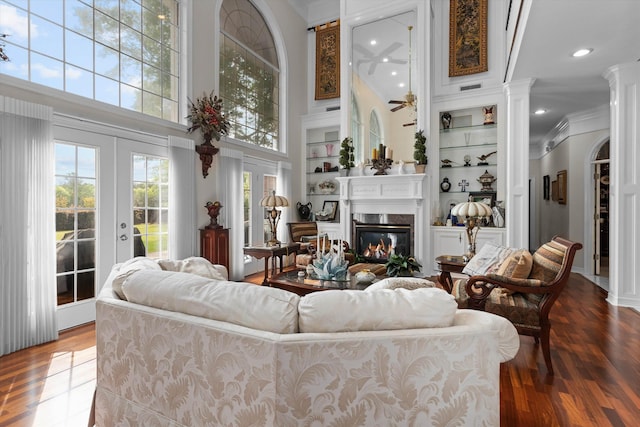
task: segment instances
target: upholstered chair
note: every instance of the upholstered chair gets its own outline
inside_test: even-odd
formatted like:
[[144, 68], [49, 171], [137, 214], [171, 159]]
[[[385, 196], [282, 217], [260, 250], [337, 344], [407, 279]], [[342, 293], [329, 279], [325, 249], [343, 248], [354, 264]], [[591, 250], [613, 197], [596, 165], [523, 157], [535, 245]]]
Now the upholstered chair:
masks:
[[[289, 233], [290, 241], [300, 243], [300, 249], [296, 257], [296, 267], [303, 268], [311, 262], [316, 249], [316, 244], [318, 233], [317, 223], [313, 221], [307, 222], [291, 222], [287, 223]], [[337, 240], [331, 241], [322, 239], [321, 234], [321, 242], [325, 242], [327, 247], [323, 248], [325, 252], [331, 244], [335, 245], [339, 242]], [[342, 241], [343, 245], [343, 249], [345, 252], [349, 250], [349, 245], [347, 241]], [[351, 263], [353, 262], [353, 256], [350, 254], [345, 254], [345, 258]]]
[[515, 271], [525, 262], [519, 258], [507, 258], [496, 272], [473, 276], [467, 279], [460, 279], [455, 283], [453, 292], [460, 308], [471, 308], [497, 314], [510, 320], [521, 335], [528, 335], [534, 337], [536, 343], [540, 342], [548, 374], [553, 375], [549, 341], [551, 325], [549, 318], [550, 310], [568, 281], [576, 251], [582, 248], [581, 244], [556, 236], [550, 241], [544, 244], [533, 253], [530, 273], [524, 277], [513, 277]]

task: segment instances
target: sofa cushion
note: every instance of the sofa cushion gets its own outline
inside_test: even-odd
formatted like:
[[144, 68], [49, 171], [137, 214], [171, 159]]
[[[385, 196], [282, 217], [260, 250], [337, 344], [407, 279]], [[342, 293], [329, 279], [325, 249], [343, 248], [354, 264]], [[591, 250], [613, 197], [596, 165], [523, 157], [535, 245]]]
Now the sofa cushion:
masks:
[[367, 287], [364, 291], [371, 291], [383, 289], [396, 289], [400, 288], [412, 290], [414, 289], [435, 287], [435, 283], [425, 279], [413, 277], [389, 277], [378, 281]]
[[210, 261], [203, 257], [189, 257], [182, 260], [176, 260], [166, 259], [158, 260], [157, 262], [163, 270], [189, 273], [212, 279], [223, 280], [228, 280], [228, 274], [227, 269], [223, 265], [213, 264]]
[[383, 289], [366, 292], [354, 290], [330, 290], [308, 294], [301, 298], [298, 308], [300, 332], [337, 332], [409, 329], [440, 327], [447, 327], [452, 325], [457, 307], [454, 297], [442, 289], [434, 288], [423, 288], [412, 290], [399, 288], [394, 290]]
[[513, 249], [497, 245], [491, 242], [487, 242], [466, 265], [463, 270], [463, 273], [470, 276], [479, 275], [486, 275], [487, 273], [494, 272], [498, 267], [508, 256], [512, 254]]
[[122, 285], [129, 276], [136, 272], [143, 270], [161, 270], [161, 268], [155, 260], [145, 257], [135, 257], [126, 261], [120, 266], [117, 273], [112, 282], [112, 289], [117, 294], [120, 299], [126, 300], [126, 297], [122, 290]]
[[[497, 275], [514, 279], [527, 279], [532, 269], [533, 262], [533, 258], [529, 251], [525, 249], [516, 250], [516, 251], [501, 263], [496, 272]], [[502, 293], [512, 294], [513, 291], [501, 287], [500, 289]]]
[[248, 283], [214, 280], [187, 273], [179, 272], [144, 270], [132, 274], [123, 282], [122, 290], [130, 302], [230, 323], [255, 329], [277, 333], [294, 333], [298, 331], [298, 314], [297, 309], [300, 296], [280, 289], [260, 286]]

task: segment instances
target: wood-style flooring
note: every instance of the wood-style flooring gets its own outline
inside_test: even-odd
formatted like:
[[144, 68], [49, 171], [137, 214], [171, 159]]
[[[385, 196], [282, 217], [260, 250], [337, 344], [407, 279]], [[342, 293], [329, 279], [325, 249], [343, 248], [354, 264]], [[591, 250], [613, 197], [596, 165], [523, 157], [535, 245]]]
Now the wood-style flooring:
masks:
[[[501, 427], [545, 426], [640, 426], [640, 313], [628, 308], [610, 306], [605, 301], [606, 293], [578, 274], [572, 274], [570, 282], [551, 312], [552, 326], [551, 349], [555, 372], [553, 377], [547, 375], [541, 351], [531, 337], [521, 337], [521, 347], [515, 359], [501, 366]], [[87, 324], [62, 333], [58, 341], [38, 346], [0, 357], [0, 426], [51, 427], [86, 426], [95, 382], [95, 335], [94, 324]], [[255, 282], [261, 282], [260, 273], [249, 279]]]

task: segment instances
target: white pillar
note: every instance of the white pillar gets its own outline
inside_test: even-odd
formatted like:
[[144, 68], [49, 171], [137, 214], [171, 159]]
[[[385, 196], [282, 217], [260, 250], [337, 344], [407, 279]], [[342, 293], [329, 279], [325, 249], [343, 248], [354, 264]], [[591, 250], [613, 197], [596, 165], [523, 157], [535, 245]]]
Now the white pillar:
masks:
[[637, 168], [640, 163], [640, 121], [640, 61], [612, 66], [602, 75], [609, 80], [610, 90], [610, 185], [609, 219], [610, 229], [610, 268], [608, 302], [615, 305], [628, 306], [640, 311], [640, 265], [637, 260], [640, 250], [638, 219], [640, 215], [640, 175]]
[[529, 247], [529, 133], [529, 105], [530, 89], [534, 81], [533, 79], [528, 79], [505, 83], [503, 87], [506, 100], [506, 136], [505, 140], [506, 154], [506, 203], [505, 207], [506, 235], [506, 245], [510, 247], [525, 248]]

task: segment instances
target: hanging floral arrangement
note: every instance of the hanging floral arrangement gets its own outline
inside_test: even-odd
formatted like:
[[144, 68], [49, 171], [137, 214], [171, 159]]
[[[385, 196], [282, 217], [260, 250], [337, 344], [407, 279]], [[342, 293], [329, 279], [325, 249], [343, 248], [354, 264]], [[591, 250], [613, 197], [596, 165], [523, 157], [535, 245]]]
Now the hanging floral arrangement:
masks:
[[212, 139], [219, 141], [222, 135], [227, 135], [230, 125], [222, 111], [223, 105], [223, 100], [212, 93], [208, 95], [205, 93], [202, 98], [197, 98], [194, 102], [189, 100], [190, 104], [189, 115], [186, 117], [192, 125], [186, 130], [189, 134], [199, 129], [201, 130], [205, 144], [210, 144]]
[[212, 165], [213, 157], [218, 153], [219, 149], [211, 144], [212, 138], [219, 142], [221, 135], [227, 135], [230, 125], [222, 111], [223, 105], [222, 99], [214, 95], [212, 91], [208, 96], [205, 92], [201, 98], [197, 98], [194, 102], [189, 100], [190, 104], [189, 115], [186, 117], [192, 125], [187, 129], [187, 133], [192, 133], [199, 129], [202, 133], [204, 142], [195, 148], [198, 153], [202, 162], [202, 171], [204, 179], [208, 175], [208, 171]]

